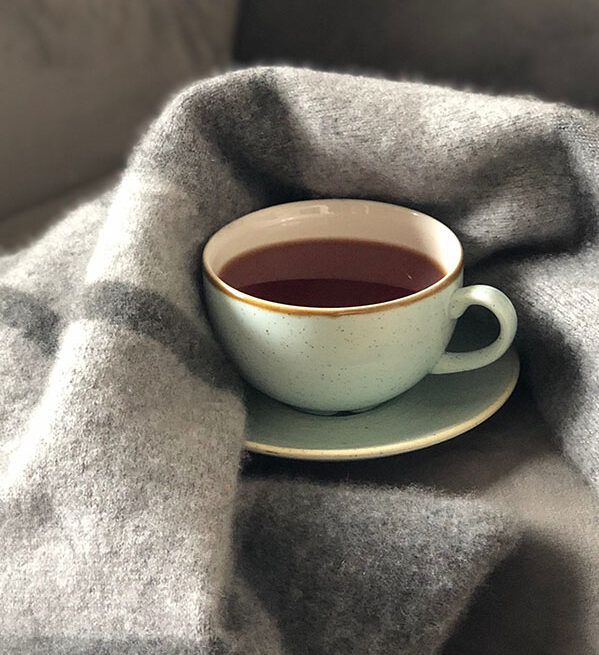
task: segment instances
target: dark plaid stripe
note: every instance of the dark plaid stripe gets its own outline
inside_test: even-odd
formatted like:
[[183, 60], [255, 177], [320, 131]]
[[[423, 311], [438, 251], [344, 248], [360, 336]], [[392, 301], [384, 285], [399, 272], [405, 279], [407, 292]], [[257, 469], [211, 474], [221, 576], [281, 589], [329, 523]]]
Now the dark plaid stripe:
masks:
[[179, 309], [159, 294], [141, 289], [120, 282], [108, 281], [94, 284], [86, 289], [76, 309], [75, 318], [98, 319], [106, 320], [113, 324], [120, 325], [154, 339], [173, 352], [187, 367], [192, 373], [211, 385], [219, 387], [228, 387], [236, 383], [237, 378], [221, 350], [212, 337], [207, 326], [203, 326], [199, 321], [192, 321]]
[[47, 356], [53, 354], [57, 348], [60, 318], [56, 313], [31, 294], [12, 287], [0, 285], [0, 321], [6, 325], [22, 331], [24, 338], [34, 341]]
[[[98, 282], [87, 288], [75, 305], [71, 319], [106, 320], [152, 338], [173, 352], [192, 373], [208, 383], [220, 388], [232, 386], [237, 379], [224, 355], [210, 334], [209, 328], [191, 320], [174, 305], [158, 294], [118, 282]], [[24, 337], [35, 342], [47, 356], [56, 352], [61, 325], [60, 316], [32, 295], [11, 287], [0, 286], [0, 322], [22, 331]]]

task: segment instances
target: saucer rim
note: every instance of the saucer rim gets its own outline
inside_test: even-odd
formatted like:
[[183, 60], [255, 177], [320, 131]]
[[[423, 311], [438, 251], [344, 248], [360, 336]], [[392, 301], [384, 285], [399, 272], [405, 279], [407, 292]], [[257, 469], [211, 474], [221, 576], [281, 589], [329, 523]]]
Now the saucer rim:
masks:
[[512, 394], [519, 378], [520, 370], [520, 360], [516, 350], [512, 347], [508, 352], [514, 363], [511, 377], [506, 387], [499, 397], [477, 414], [460, 423], [426, 436], [390, 444], [357, 448], [329, 449], [309, 449], [268, 445], [263, 443], [249, 440], [244, 441], [246, 450], [256, 453], [293, 459], [316, 460], [324, 461], [372, 459], [400, 454], [429, 447], [456, 437], [473, 429], [495, 414], [506, 402]]

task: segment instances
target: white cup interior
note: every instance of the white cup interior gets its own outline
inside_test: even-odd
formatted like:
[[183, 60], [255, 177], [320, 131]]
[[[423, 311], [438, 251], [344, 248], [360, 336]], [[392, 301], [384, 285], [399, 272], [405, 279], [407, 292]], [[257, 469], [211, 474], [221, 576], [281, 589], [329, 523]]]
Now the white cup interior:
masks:
[[[462, 249], [458, 239], [449, 228], [437, 220], [420, 212], [403, 207], [380, 202], [348, 199], [326, 200], [303, 201], [269, 207], [244, 216], [228, 224], [211, 237], [204, 251], [204, 265], [212, 275], [218, 276], [228, 262], [244, 253], [255, 249], [280, 243], [305, 239], [324, 239], [339, 238], [374, 241], [405, 247], [427, 255], [440, 265], [446, 276], [453, 274], [462, 264]], [[372, 281], [376, 281], [376, 271], [372, 271]]]

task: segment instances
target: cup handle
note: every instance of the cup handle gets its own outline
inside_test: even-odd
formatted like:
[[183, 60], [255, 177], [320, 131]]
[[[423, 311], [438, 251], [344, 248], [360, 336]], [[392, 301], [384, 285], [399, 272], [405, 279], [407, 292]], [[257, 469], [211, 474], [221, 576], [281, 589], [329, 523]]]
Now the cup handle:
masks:
[[473, 370], [487, 365], [493, 362], [503, 355], [512, 343], [517, 329], [517, 316], [513, 305], [507, 296], [496, 288], [485, 285], [474, 285], [455, 290], [451, 299], [448, 311], [451, 319], [458, 319], [470, 305], [479, 305], [487, 308], [497, 317], [500, 327], [500, 332], [496, 340], [491, 344], [483, 348], [469, 352], [462, 353], [444, 352], [439, 360], [432, 370], [432, 374], [442, 374]]

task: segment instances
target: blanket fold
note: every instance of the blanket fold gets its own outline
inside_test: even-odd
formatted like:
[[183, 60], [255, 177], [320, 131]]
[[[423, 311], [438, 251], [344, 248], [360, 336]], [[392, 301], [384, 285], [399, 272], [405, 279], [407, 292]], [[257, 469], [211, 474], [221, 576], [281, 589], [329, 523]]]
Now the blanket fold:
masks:
[[528, 99], [489, 97], [422, 85], [282, 68], [257, 68], [203, 81], [176, 95], [139, 143], [116, 189], [74, 210], [40, 241], [23, 251], [0, 259], [0, 556], [0, 651], [11, 653], [236, 653], [272, 655], [439, 652], [488, 574], [518, 543], [519, 528], [506, 513], [475, 500], [412, 487], [240, 478], [245, 418], [243, 386], [216, 343], [205, 316], [198, 279], [200, 249], [212, 233], [232, 219], [265, 205], [309, 197], [362, 197], [404, 204], [429, 212], [452, 227], [464, 242], [469, 275], [507, 290], [518, 307], [526, 375], [563, 448], [591, 482], [599, 483], [599, 441], [596, 434], [599, 360], [596, 338], [589, 328], [599, 312], [595, 275], [599, 120], [590, 114]]

